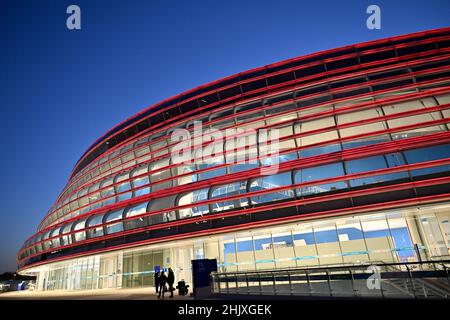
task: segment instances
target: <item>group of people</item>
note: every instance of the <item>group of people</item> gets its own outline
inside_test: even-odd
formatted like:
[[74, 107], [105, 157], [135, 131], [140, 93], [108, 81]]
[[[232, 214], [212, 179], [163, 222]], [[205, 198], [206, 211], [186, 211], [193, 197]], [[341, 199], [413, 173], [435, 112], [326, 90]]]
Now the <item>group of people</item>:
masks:
[[[157, 272], [155, 272], [155, 281], [156, 293], [158, 294], [158, 298], [163, 297], [164, 299], [164, 293], [168, 290], [170, 293], [170, 298], [173, 298], [173, 293], [174, 289], [173, 286], [175, 279], [173, 270], [170, 268], [168, 268], [168, 272], [167, 277], [163, 269]], [[166, 288], [166, 284], [168, 285], [168, 289], [167, 290]]]

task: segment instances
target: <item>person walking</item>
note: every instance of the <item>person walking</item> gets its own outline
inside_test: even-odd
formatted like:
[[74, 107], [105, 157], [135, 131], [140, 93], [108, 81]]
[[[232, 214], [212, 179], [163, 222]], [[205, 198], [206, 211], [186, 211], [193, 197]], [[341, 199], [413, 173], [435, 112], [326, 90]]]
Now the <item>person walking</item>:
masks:
[[160, 273], [159, 269], [157, 272], [155, 269], [155, 283], [156, 293], [160, 292], [159, 291], [159, 281]]
[[167, 278], [163, 270], [162, 269], [159, 278], [159, 285], [160, 285], [158, 298], [160, 298], [162, 293], [162, 296], [164, 299], [165, 287], [167, 279]]
[[170, 296], [168, 297], [173, 298], [173, 292], [174, 290], [173, 285], [175, 280], [174, 277], [174, 273], [172, 269], [170, 267], [168, 270], [167, 282], [169, 287], [170, 295]]

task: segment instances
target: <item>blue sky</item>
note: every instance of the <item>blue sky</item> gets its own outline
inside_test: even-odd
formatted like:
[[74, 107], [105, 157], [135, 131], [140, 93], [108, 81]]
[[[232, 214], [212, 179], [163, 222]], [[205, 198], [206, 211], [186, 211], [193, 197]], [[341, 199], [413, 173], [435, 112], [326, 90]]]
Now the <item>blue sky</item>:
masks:
[[[305, 54], [349, 44], [434, 28], [450, 26], [450, 4], [449, 0], [405, 1], [274, 1], [250, 0], [196, 1], [192, 0], [128, 1], [73, 0], [69, 1], [25, 1], [1, 0], [0, 5], [0, 106], [1, 113], [0, 140], [2, 148], [0, 163], [2, 182], [0, 186], [0, 272], [15, 270], [15, 255], [25, 238], [33, 233], [36, 227], [63, 187], [76, 161], [90, 144], [114, 125], [144, 108], [161, 100], [210, 81], [252, 68]], [[82, 30], [70, 32], [66, 27], [66, 7], [75, 3], [81, 7]], [[382, 14], [381, 30], [368, 30], [365, 23], [367, 16], [365, 10], [370, 3], [380, 5]]]

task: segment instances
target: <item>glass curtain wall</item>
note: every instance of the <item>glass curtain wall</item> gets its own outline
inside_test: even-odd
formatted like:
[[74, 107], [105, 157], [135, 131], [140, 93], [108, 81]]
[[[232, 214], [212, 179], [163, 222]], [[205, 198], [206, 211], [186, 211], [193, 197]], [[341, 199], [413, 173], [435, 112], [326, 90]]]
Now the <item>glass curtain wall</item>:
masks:
[[137, 288], [154, 286], [154, 269], [165, 269], [170, 267], [175, 271], [176, 282], [183, 279], [190, 285], [192, 281], [191, 259], [217, 259], [219, 271], [225, 272], [351, 264], [425, 261], [448, 258], [450, 245], [450, 203], [432, 206], [416, 207], [369, 214], [298, 222], [270, 228], [263, 228], [177, 241], [73, 260], [44, 266], [38, 273], [38, 290], [83, 290], [115, 288]]

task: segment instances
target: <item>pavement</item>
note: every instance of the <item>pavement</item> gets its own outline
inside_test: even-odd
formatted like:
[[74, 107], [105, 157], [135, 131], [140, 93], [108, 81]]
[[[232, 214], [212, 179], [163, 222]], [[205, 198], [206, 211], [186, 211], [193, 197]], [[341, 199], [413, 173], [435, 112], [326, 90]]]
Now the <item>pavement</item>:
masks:
[[[158, 300], [158, 298], [154, 288], [134, 288], [132, 289], [104, 289], [85, 291], [17, 291], [0, 293], [0, 300]], [[170, 298], [168, 293], [165, 294], [164, 300], [193, 300], [194, 298], [189, 295], [185, 296], [179, 296], [175, 290], [174, 294], [174, 298]]]

